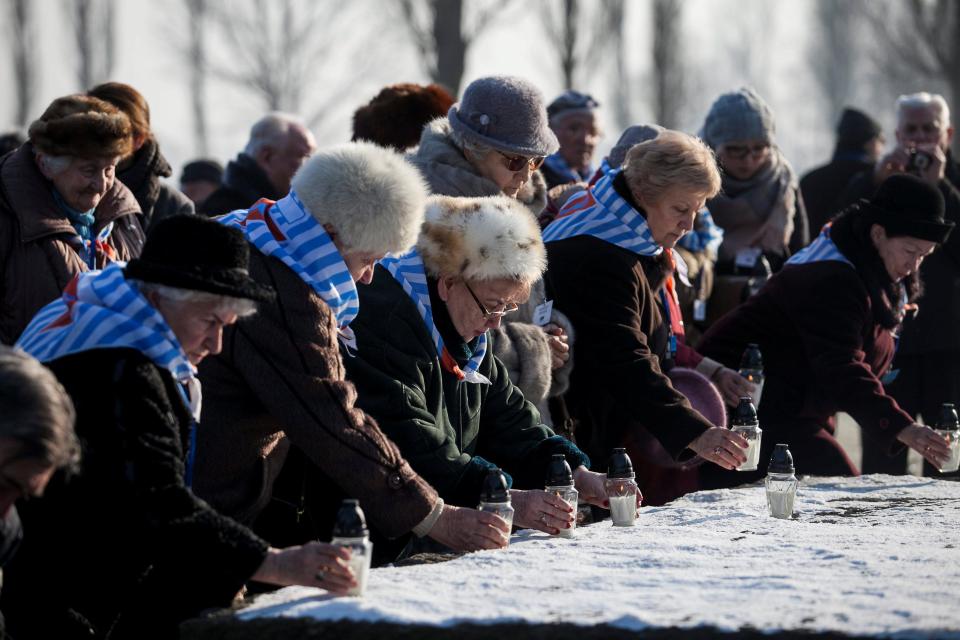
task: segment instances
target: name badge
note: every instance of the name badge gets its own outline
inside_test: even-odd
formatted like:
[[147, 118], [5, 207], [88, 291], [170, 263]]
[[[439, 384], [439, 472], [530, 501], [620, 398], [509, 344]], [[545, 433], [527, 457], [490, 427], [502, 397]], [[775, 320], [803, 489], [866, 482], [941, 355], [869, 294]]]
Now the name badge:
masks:
[[552, 314], [553, 304], [552, 300], [547, 300], [535, 308], [532, 319], [534, 324], [541, 327], [546, 326], [550, 321]]
[[707, 305], [706, 301], [701, 299], [695, 299], [693, 305], [693, 316], [694, 320], [700, 322], [705, 321], [706, 317], [706, 313]]
[[762, 252], [760, 248], [754, 247], [750, 247], [748, 248], [742, 249], [736, 253], [735, 262], [735, 266], [747, 269], [751, 269], [754, 267]]

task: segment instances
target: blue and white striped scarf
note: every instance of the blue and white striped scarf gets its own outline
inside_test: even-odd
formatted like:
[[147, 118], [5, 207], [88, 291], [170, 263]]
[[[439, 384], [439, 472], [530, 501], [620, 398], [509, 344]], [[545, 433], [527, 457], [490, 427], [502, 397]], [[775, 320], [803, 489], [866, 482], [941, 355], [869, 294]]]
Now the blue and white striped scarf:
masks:
[[145, 355], [158, 367], [168, 370], [178, 382], [187, 386], [191, 411], [197, 419], [200, 411], [200, 387], [196, 372], [174, 333], [162, 316], [124, 276], [125, 263], [112, 263], [101, 271], [89, 271], [78, 274], [65, 289], [61, 297], [38, 311], [15, 345], [42, 362], [48, 362], [65, 356], [95, 349], [118, 348], [133, 348]]
[[399, 283], [414, 303], [423, 320], [434, 343], [441, 365], [460, 379], [473, 383], [491, 384], [490, 380], [478, 371], [487, 349], [487, 337], [486, 333], [479, 336], [473, 355], [465, 366], [461, 368], [445, 346], [433, 318], [432, 308], [424, 265], [420, 256], [415, 248], [409, 252], [400, 256], [383, 258], [380, 263]]
[[830, 237], [830, 228], [832, 223], [828, 223], [823, 228], [820, 234], [813, 242], [803, 249], [787, 260], [786, 265], [794, 265], [807, 264], [824, 261], [839, 261], [853, 266], [853, 263], [842, 254], [839, 249]]
[[589, 179], [595, 172], [592, 167], [588, 167], [584, 175], [570, 167], [564, 158], [558, 153], [545, 157], [544, 163], [555, 173], [563, 178], [565, 182], [570, 183], [581, 182]]
[[292, 190], [287, 196], [275, 202], [263, 198], [247, 210], [238, 210], [217, 218], [220, 223], [240, 229], [251, 243], [265, 255], [276, 257], [291, 269], [321, 297], [335, 315], [341, 341], [349, 347], [355, 349], [355, 337], [348, 325], [356, 316], [359, 310], [359, 299], [356, 285], [343, 258], [329, 235]]
[[543, 233], [543, 242], [551, 242], [584, 235], [593, 236], [643, 256], [657, 256], [664, 250], [653, 239], [645, 218], [636, 211], [633, 206], [617, 193], [613, 185], [614, 178], [621, 172], [617, 170], [601, 177], [594, 186], [571, 197], [563, 207], [556, 219], [547, 226]]

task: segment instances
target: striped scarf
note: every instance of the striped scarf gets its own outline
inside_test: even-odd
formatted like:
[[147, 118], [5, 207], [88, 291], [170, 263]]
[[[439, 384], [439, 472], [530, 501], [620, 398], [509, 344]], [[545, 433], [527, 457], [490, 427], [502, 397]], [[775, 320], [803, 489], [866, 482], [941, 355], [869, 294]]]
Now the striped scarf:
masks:
[[48, 304], [38, 312], [18, 340], [17, 346], [42, 362], [48, 362], [69, 355], [96, 349], [119, 348], [133, 348], [146, 356], [158, 367], [169, 371], [178, 382], [187, 386], [189, 394], [187, 403], [196, 419], [200, 411], [200, 385], [193, 367], [174, 333], [162, 316], [124, 276], [125, 263], [112, 263], [100, 271], [89, 271], [78, 274], [65, 289], [61, 298]]
[[355, 337], [348, 325], [358, 315], [359, 299], [356, 285], [340, 253], [331, 238], [298, 198], [293, 190], [287, 196], [275, 202], [262, 198], [248, 210], [238, 210], [217, 218], [222, 224], [240, 229], [251, 243], [265, 255], [277, 258], [291, 269], [322, 298], [335, 315], [341, 342], [352, 349], [356, 348]]
[[654, 240], [649, 230], [646, 219], [635, 210], [632, 205], [617, 193], [612, 184], [620, 170], [602, 176], [594, 186], [571, 197], [563, 207], [556, 219], [547, 226], [543, 233], [543, 242], [552, 242], [583, 235], [593, 236], [643, 256], [657, 256], [664, 250]]
[[570, 167], [566, 161], [558, 152], [545, 158], [544, 162], [548, 168], [563, 179], [565, 183], [581, 182], [593, 175], [594, 171], [593, 167], [588, 167], [585, 173], [582, 174], [578, 171]]
[[480, 335], [473, 355], [462, 370], [445, 346], [433, 318], [432, 308], [424, 265], [417, 251], [414, 249], [407, 253], [396, 257], [386, 257], [379, 262], [397, 280], [414, 303], [433, 341], [442, 366], [462, 380], [472, 383], [490, 384], [491, 382], [487, 377], [479, 373], [479, 368], [487, 349], [487, 333]]
[[837, 261], [846, 263], [853, 266], [853, 263], [842, 254], [839, 249], [830, 237], [830, 228], [833, 223], [828, 223], [823, 228], [818, 237], [809, 245], [787, 260], [786, 265], [798, 265], [824, 261]]

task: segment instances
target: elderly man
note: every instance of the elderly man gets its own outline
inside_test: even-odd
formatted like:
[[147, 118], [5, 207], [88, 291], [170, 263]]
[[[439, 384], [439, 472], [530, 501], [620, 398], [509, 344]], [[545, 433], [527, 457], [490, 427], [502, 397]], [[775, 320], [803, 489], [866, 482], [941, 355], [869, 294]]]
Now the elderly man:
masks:
[[560, 145], [559, 151], [547, 157], [541, 170], [549, 188], [565, 184], [589, 181], [594, 174], [593, 155], [601, 134], [596, 112], [599, 104], [592, 96], [569, 89], [547, 106], [550, 127], [556, 135]]
[[[957, 329], [960, 318], [960, 234], [953, 234], [941, 249], [924, 261], [920, 272], [925, 290], [916, 313], [905, 320], [893, 369], [884, 381], [888, 391], [908, 414], [922, 416], [926, 424], [933, 424], [942, 402], [960, 399], [960, 333]], [[901, 96], [897, 101], [896, 149], [881, 158], [875, 167], [856, 176], [847, 187], [843, 201], [849, 203], [872, 195], [881, 182], [894, 173], [912, 173], [938, 188], [946, 201], [946, 220], [960, 223], [960, 171], [950, 150], [954, 129], [951, 123], [949, 107], [942, 96], [925, 92]], [[905, 454], [891, 458], [865, 442], [862, 469], [864, 473], [905, 473]]]
[[302, 121], [290, 114], [274, 112], [264, 116], [253, 125], [246, 147], [226, 168], [223, 185], [206, 199], [200, 207], [200, 212], [210, 216], [218, 216], [237, 209], [246, 209], [262, 198], [276, 200], [288, 193], [293, 176], [303, 163], [316, 149], [316, 143], [313, 135]]

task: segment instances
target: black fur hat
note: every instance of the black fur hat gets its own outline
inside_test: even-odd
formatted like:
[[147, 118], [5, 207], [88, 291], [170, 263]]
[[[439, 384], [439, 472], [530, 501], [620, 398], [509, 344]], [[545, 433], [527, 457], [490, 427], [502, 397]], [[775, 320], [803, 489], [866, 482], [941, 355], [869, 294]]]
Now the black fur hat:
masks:
[[907, 174], [895, 174], [885, 180], [871, 200], [861, 200], [862, 209], [871, 222], [878, 224], [884, 228], [890, 236], [907, 236], [942, 244], [947, 240], [955, 222], [945, 220], [945, 201], [939, 190], [918, 177]]
[[272, 288], [259, 284], [249, 276], [249, 244], [240, 230], [222, 225], [212, 220], [191, 215], [179, 215], [163, 220], [157, 224], [148, 237], [140, 257], [129, 262], [125, 270], [127, 278], [184, 289], [200, 291], [261, 302], [269, 302], [276, 297]]

